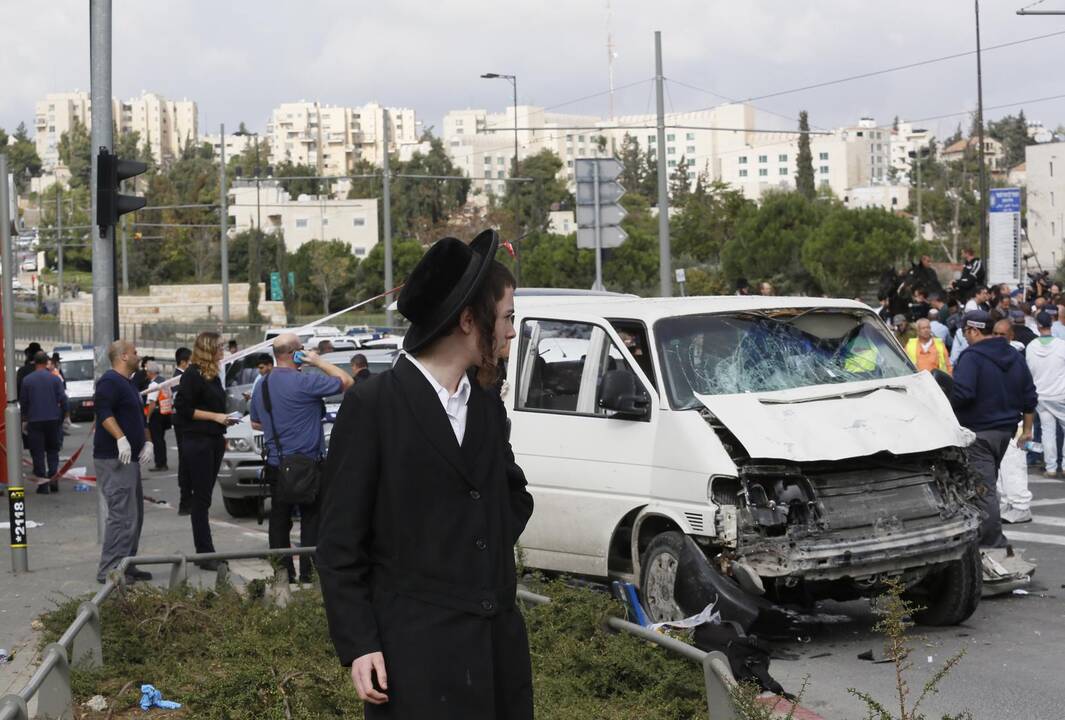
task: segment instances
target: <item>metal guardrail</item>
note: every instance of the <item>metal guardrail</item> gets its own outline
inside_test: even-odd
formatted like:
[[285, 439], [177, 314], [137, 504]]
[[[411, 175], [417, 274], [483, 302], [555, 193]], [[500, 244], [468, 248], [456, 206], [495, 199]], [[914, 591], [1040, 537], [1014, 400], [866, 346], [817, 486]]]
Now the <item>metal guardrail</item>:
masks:
[[[189, 555], [180, 554], [151, 556], [136, 556], [124, 558], [91, 600], [82, 603], [74, 620], [59, 639], [44, 648], [40, 664], [26, 685], [16, 693], [0, 697], [0, 720], [31, 720], [27, 706], [33, 698], [37, 699], [36, 713], [33, 717], [39, 720], [70, 720], [74, 717], [71, 684], [71, 665], [84, 663], [89, 667], [101, 667], [103, 663], [102, 632], [100, 608], [116, 589], [126, 584], [125, 572], [129, 566], [170, 565], [169, 587], [173, 589], [186, 581], [188, 563], [209, 560], [221, 561], [294, 556], [314, 553], [315, 547], [237, 552], [220, 552]], [[219, 580], [224, 582], [228, 577], [228, 563], [222, 563], [217, 572]]]
[[[731, 698], [731, 689], [736, 683], [725, 655], [717, 651], [706, 652], [689, 644], [634, 623], [615, 617], [609, 617], [606, 624], [612, 629], [632, 635], [638, 638], [655, 644], [699, 664], [703, 670], [705, 690], [709, 720], [740, 720]], [[550, 598], [518, 588], [517, 599], [533, 605], [550, 604]], [[0, 714], [0, 720], [4, 719]]]
[[[32, 720], [27, 707], [33, 698], [37, 699], [35, 720], [69, 720], [73, 718], [73, 695], [71, 687], [71, 666], [84, 663], [87, 667], [102, 667], [103, 661], [101, 605], [120, 587], [126, 585], [125, 572], [130, 566], [171, 565], [168, 588], [173, 589], [187, 581], [187, 567], [189, 562], [271, 558], [313, 554], [315, 547], [236, 552], [135, 556], [124, 558], [91, 600], [82, 603], [75, 618], [58, 640], [44, 647], [40, 664], [26, 685], [16, 693], [0, 697], [0, 720]], [[739, 720], [731, 700], [730, 689], [735, 683], [726, 658], [721, 652], [706, 652], [668, 636], [616, 617], [609, 617], [607, 623], [609, 627], [663, 647], [699, 664], [703, 670], [709, 720]], [[534, 605], [550, 604], [550, 598], [518, 588], [518, 600]], [[218, 582], [226, 582], [229, 574], [228, 564], [223, 562], [217, 571]]]

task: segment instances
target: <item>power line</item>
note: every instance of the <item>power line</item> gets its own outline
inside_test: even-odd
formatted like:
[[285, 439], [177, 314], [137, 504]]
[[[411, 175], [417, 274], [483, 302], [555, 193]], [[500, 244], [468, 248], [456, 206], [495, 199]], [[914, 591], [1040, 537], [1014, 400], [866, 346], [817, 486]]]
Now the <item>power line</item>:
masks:
[[[667, 77], [665, 80], [678, 85], [724, 99], [728, 102], [711, 108], [712, 110], [721, 107], [727, 104], [740, 104], [740, 100], [719, 93], [714, 91]], [[767, 114], [776, 116], [793, 122], [797, 122], [798, 118], [768, 109], [764, 107], [754, 105], [748, 102], [753, 107], [760, 112]], [[827, 130], [827, 128], [815, 125], [811, 126], [821, 130]]]
[[[977, 54], [975, 50], [970, 50], [952, 54], [844, 77], [746, 98], [743, 102], [752, 102], [834, 85], [896, 72], [969, 56]], [[982, 48], [982, 53], [1065, 35], [1065, 30], [1063, 30], [989, 46]], [[717, 106], [712, 106], [700, 110], [709, 110]]]

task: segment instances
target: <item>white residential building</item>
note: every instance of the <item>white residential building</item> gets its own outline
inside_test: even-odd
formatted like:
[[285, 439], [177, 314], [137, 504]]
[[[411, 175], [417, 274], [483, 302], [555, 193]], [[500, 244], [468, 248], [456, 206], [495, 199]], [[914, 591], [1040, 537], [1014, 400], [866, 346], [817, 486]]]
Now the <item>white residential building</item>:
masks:
[[1029, 266], [1038, 265], [1053, 272], [1065, 257], [1065, 141], [1033, 145], [1026, 148], [1025, 172], [1026, 176], [1027, 228], [1028, 239], [1036, 258], [1029, 261]]
[[[853, 188], [890, 183], [890, 130], [876, 126], [872, 119], [864, 118], [856, 126], [841, 128], [826, 135], [810, 135], [810, 145], [816, 186], [828, 188], [841, 199]], [[784, 133], [770, 135], [762, 133], [749, 133], [746, 146], [721, 155], [719, 179], [739, 187], [747, 198], [758, 199], [764, 191], [776, 189], [794, 189], [797, 170], [798, 134]]]
[[420, 137], [414, 110], [407, 108], [386, 108], [376, 103], [355, 107], [323, 105], [317, 102], [300, 101], [282, 104], [273, 110], [264, 137], [270, 146], [270, 162], [275, 165], [285, 161], [312, 166], [319, 175], [347, 174], [358, 160], [365, 160], [381, 166], [384, 122], [389, 124], [389, 151], [396, 154], [403, 145], [416, 145]]
[[[139, 97], [120, 102], [112, 99], [112, 116], [117, 132], [138, 132], [142, 143], [148, 143], [155, 161], [166, 164], [179, 156], [185, 145], [199, 141], [197, 104], [191, 100], [171, 101], [155, 93], [145, 92]], [[37, 151], [46, 169], [52, 169], [59, 163], [58, 144], [62, 134], [69, 131], [77, 120], [91, 131], [91, 101], [89, 93], [76, 91], [69, 93], [52, 93], [36, 103], [35, 122], [36, 133], [35, 142]]]
[[[236, 135], [227, 133], [224, 138], [226, 162], [243, 152], [246, 148], [254, 146], [255, 138], [253, 135]], [[223, 140], [219, 134], [208, 134], [201, 137], [201, 141], [211, 146], [213, 157], [218, 158], [222, 149]]]
[[846, 207], [854, 209], [860, 209], [877, 207], [892, 210], [904, 210], [908, 208], [910, 193], [909, 185], [891, 184], [874, 185], [849, 188], [841, 198]]
[[[723, 180], [741, 189], [747, 197], [757, 199], [769, 188], [794, 188], [799, 135], [794, 132], [771, 133], [759, 131], [754, 107], [747, 104], [730, 104], [699, 112], [667, 114], [665, 139], [667, 168], [671, 175], [683, 161], [694, 184], [697, 175], [704, 172], [710, 180]], [[615, 154], [628, 134], [644, 153], [658, 149], [654, 115], [624, 116], [605, 121], [595, 117], [549, 113], [535, 106], [517, 107], [519, 160], [547, 148], [555, 152], [564, 164], [559, 176], [572, 186], [574, 159]], [[473, 189], [502, 195], [514, 153], [514, 109], [494, 115], [479, 109], [453, 111], [444, 116], [444, 143], [455, 164], [472, 178]], [[842, 199], [850, 188], [890, 183], [891, 132], [866, 117], [854, 127], [842, 128], [826, 135], [811, 135], [815, 175], [819, 185], [827, 185]]]
[[255, 182], [239, 181], [229, 191], [229, 213], [234, 233], [254, 228], [258, 219], [264, 232], [272, 233], [283, 232], [287, 250], [291, 252], [310, 240], [340, 240], [348, 244], [356, 257], [363, 258], [378, 241], [378, 204], [376, 199], [354, 199], [332, 200], [301, 196], [293, 201], [278, 183], [267, 181], [262, 183], [258, 195]]
[[930, 131], [924, 128], [916, 128], [911, 123], [903, 122], [891, 131], [891, 153], [890, 166], [895, 170], [895, 182], [902, 184], [910, 184], [909, 176], [914, 160], [909, 153], [916, 153], [921, 149], [931, 149], [935, 147], [935, 141]]

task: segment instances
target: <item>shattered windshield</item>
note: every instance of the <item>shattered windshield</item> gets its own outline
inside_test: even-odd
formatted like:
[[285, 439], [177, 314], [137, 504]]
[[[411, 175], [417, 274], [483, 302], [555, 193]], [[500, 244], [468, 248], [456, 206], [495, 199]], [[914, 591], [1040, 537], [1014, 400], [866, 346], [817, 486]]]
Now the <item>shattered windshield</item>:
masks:
[[713, 395], [775, 391], [820, 384], [834, 384], [907, 375], [915, 372], [881, 323], [868, 311], [817, 309], [779, 309], [738, 313], [683, 316], [663, 319], [655, 324], [655, 333], [671, 404], [678, 409], [698, 407], [694, 394]]

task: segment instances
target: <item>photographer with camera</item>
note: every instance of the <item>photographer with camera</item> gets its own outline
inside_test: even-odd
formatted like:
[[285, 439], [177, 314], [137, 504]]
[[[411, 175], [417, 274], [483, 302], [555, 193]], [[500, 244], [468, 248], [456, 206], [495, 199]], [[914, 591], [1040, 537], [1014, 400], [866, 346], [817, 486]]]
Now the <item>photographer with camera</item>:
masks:
[[986, 274], [982, 260], [976, 257], [972, 248], [965, 248], [962, 252], [965, 261], [960, 278], [954, 282], [953, 287], [957, 293], [960, 301], [965, 302], [969, 300], [978, 289], [984, 285]]
[[[274, 369], [264, 375], [252, 397], [250, 412], [253, 428], [262, 429], [266, 458], [265, 473], [271, 489], [271, 504], [269, 516], [269, 544], [271, 548], [289, 548], [293, 506], [298, 506], [300, 511], [300, 542], [303, 547], [316, 546], [320, 491], [320, 464], [325, 452], [322, 418], [324, 414], [323, 398], [346, 392], [355, 382], [347, 372], [324, 360], [315, 351], [304, 351], [300, 339], [294, 333], [283, 333], [273, 340]], [[311, 557], [303, 556], [300, 561], [300, 583], [311, 583], [313, 564]], [[294, 560], [289, 556], [285, 561], [289, 582], [296, 582]], [[316, 368], [322, 372], [300, 372], [302, 365]]]

